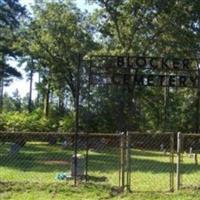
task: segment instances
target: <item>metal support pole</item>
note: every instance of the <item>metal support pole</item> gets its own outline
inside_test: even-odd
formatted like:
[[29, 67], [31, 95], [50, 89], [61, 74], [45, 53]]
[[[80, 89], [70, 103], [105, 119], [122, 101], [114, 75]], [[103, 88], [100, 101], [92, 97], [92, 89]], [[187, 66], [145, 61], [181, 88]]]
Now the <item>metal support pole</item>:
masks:
[[200, 70], [198, 67], [198, 81], [197, 96], [197, 109], [196, 113], [197, 111], [196, 124], [196, 133], [199, 133], [199, 128], [200, 118], [199, 114], [200, 116]]
[[177, 158], [176, 173], [176, 189], [179, 190], [180, 188], [180, 168], [181, 154], [181, 134], [179, 131], [177, 134]]
[[[90, 94], [91, 86], [90, 88], [91, 84], [91, 74], [92, 62], [90, 58], [89, 64], [88, 79], [88, 89], [87, 93], [88, 91], [87, 96], [88, 104], [87, 106], [88, 117], [87, 119], [89, 123], [90, 120], [90, 102], [91, 98]], [[89, 153], [89, 135], [87, 131], [86, 143], [86, 164], [85, 168], [86, 172], [85, 177], [86, 182], [88, 182], [89, 179], [88, 174], [88, 169]], [[88, 129], [88, 125], [87, 128]], [[88, 131], [90, 130], [86, 130]]]
[[77, 69], [76, 85], [76, 89], [75, 106], [75, 129], [74, 146], [74, 168], [75, 166], [74, 173], [74, 184], [76, 187], [77, 183], [77, 157], [78, 141], [79, 125], [79, 98], [80, 82], [80, 70], [81, 60], [81, 56], [79, 53], [79, 57]]
[[124, 143], [125, 145], [124, 138], [125, 140], [124, 133], [123, 131], [121, 134], [121, 145], [120, 143], [121, 149], [121, 160], [120, 158], [121, 163], [121, 167], [120, 172], [121, 176], [119, 177], [121, 177], [121, 181], [120, 185], [122, 188], [123, 191], [125, 187], [125, 164], [124, 166], [125, 162], [125, 156], [124, 145], [125, 147]]
[[89, 138], [88, 134], [87, 132], [86, 143], [86, 158], [85, 162], [86, 160], [85, 167], [85, 171], [86, 169], [85, 175], [85, 179], [87, 183], [88, 181], [88, 165], [89, 151], [89, 140], [88, 142]]
[[[168, 103], [169, 97], [168, 99], [169, 95], [169, 87], [165, 87], [164, 90], [164, 126], [163, 127], [164, 131], [167, 131], [168, 129]], [[166, 76], [166, 73], [165, 74]]]
[[170, 178], [170, 191], [173, 192], [174, 190], [174, 133], [170, 135], [170, 163], [171, 167]]
[[122, 141], [121, 136], [122, 138], [121, 133], [119, 133], [120, 137], [119, 135], [119, 187], [121, 187], [121, 151], [122, 145]]
[[131, 164], [130, 149], [130, 137], [128, 132], [126, 132], [126, 159], [127, 175], [127, 181], [126, 179], [127, 183], [127, 191], [131, 192], [129, 191], [131, 191], [130, 185], [131, 187]]

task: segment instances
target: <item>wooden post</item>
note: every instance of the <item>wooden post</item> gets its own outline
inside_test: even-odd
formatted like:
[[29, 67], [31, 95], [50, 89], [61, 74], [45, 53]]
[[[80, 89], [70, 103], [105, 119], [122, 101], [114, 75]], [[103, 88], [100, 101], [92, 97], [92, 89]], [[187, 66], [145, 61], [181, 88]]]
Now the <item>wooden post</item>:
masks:
[[179, 190], [180, 188], [180, 168], [181, 154], [181, 134], [179, 131], [177, 134], [177, 158], [176, 173], [176, 189]]

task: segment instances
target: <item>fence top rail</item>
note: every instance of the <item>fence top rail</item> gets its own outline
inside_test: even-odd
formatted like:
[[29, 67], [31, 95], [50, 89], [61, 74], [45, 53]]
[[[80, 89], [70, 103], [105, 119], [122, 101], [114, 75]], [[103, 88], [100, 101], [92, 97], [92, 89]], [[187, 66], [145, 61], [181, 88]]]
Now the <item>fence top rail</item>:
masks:
[[137, 131], [139, 132], [135, 131], [128, 131], [128, 134], [131, 135], [172, 135], [176, 133], [174, 132], [141, 132]]
[[[0, 134], [7, 135], [26, 135], [24, 134], [31, 135], [62, 135], [71, 136], [75, 135], [75, 132], [58, 132], [60, 131], [54, 132], [52, 131], [48, 132], [34, 132], [16, 131], [0, 131]], [[123, 132], [113, 133], [109, 133], [103, 132], [105, 133], [88, 132], [79, 132], [78, 135], [81, 136], [119, 136], [123, 134]], [[170, 135], [176, 133], [174, 132], [147, 132], [131, 131], [127, 131], [128, 134], [133, 135]], [[185, 135], [190, 135], [194, 136], [195, 135], [200, 136], [200, 134], [188, 133], [181, 133]]]
[[[113, 136], [117, 137], [121, 135], [121, 133], [94, 133], [90, 132], [92, 133], [89, 132], [85, 133], [81, 133], [87, 136]], [[80, 135], [81, 135], [81, 134], [80, 133]]]
[[[43, 136], [41, 135], [47, 136], [51, 135], [60, 136], [74, 136], [75, 134], [75, 132], [31, 132], [15, 131], [16, 132], [8, 131], [0, 131], [0, 136], [5, 135], [23, 135], [27, 136], [34, 135], [38, 135]], [[120, 136], [120, 134], [118, 133], [92, 133], [84, 132], [80, 132], [79, 131], [78, 136], [86, 136], [84, 137], [91, 136], [106, 136], [104, 137], [109, 136]]]
[[39, 132], [34, 132], [20, 131], [0, 131], [0, 134], [11, 134], [15, 135], [19, 134], [19, 135], [23, 134], [27, 134], [28, 136], [28, 134], [35, 135], [33, 134], [37, 135], [39, 134], [40, 135], [72, 135], [75, 133], [71, 132], [41, 132], [37, 131]]
[[[16, 131], [0, 131], [0, 134], [4, 134], [15, 135], [19, 134], [20, 135], [28, 134], [31, 135], [67, 135], [71, 136], [75, 135], [75, 132], [61, 132], [57, 131], [57, 132], [52, 131], [48, 132], [36, 132]], [[108, 133], [88, 132], [79, 132], [78, 135], [83, 136], [119, 136], [123, 134], [123, 132], [113, 133]], [[127, 131], [128, 134], [132, 135], [136, 134], [135, 135], [169, 135], [176, 133], [174, 132], [149, 132], [131, 131]], [[200, 136], [200, 132], [199, 134], [195, 133], [181, 133], [184, 135], [195, 135]]]
[[200, 137], [200, 133], [181, 133], [182, 136], [189, 136]]

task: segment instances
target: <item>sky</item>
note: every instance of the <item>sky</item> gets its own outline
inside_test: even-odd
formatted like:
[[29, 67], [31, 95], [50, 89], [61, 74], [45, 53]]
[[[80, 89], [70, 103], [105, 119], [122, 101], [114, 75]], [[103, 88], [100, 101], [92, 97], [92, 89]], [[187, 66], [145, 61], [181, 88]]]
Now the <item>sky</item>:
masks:
[[[20, 68], [17, 69], [22, 73], [23, 78], [22, 79], [18, 79], [14, 78], [14, 80], [10, 85], [9, 87], [5, 87], [4, 92], [5, 92], [11, 96], [14, 94], [12, 93], [16, 91], [16, 89], [18, 90], [21, 97], [25, 97], [29, 91], [29, 84], [27, 80], [26, 76], [23, 72], [23, 67], [25, 66], [23, 66]], [[93, 4], [93, 5], [88, 4], [85, 0], [74, 0], [74, 1], [79, 8], [83, 11], [87, 10], [90, 12], [94, 11], [98, 6]], [[30, 10], [30, 6], [33, 5], [34, 1], [35, 0], [20, 0], [20, 2], [21, 4], [26, 6], [28, 10], [29, 8]], [[9, 62], [9, 63], [11, 66], [15, 67], [17, 66], [17, 62], [13, 59], [12, 58]], [[37, 94], [35, 87], [35, 83], [33, 86], [33, 98], [36, 98]], [[38, 76], [36, 73], [34, 76], [34, 82], [37, 82], [38, 78]]]
[[[92, 12], [96, 7], [97, 9], [97, 5], [94, 5], [93, 3], [93, 5], [86, 3], [86, 0], [71, 0], [74, 1], [77, 5], [82, 11], [87, 10], [90, 12]], [[30, 8], [30, 5], [34, 3], [34, 0], [20, 0], [20, 3], [23, 5], [27, 6], [27, 8]]]

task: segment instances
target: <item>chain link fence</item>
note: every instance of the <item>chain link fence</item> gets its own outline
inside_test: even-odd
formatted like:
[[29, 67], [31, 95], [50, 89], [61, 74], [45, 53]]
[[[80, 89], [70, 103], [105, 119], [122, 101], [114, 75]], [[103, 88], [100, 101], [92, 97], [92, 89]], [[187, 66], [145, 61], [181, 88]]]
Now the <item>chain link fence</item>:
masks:
[[131, 155], [131, 186], [132, 190], [141, 191], [173, 191], [174, 187], [173, 176], [174, 178], [174, 138], [174, 134], [170, 133], [160, 134], [152, 134], [130, 133]]
[[[74, 133], [61, 134], [59, 133], [2, 133], [0, 135], [0, 181], [11, 181], [24, 182], [24, 181], [52, 183], [58, 181], [67, 181], [72, 184], [75, 176], [75, 162], [74, 149], [75, 137]], [[77, 147], [78, 151], [77, 158], [77, 182], [85, 181], [109, 184], [113, 186], [119, 186], [119, 179], [120, 147], [119, 149], [120, 144], [119, 135], [115, 134], [83, 134], [78, 135]]]
[[[199, 187], [200, 179], [199, 153], [200, 145], [200, 135], [196, 134], [181, 134], [180, 153], [177, 153], [177, 136], [173, 133], [150, 134], [144, 133], [128, 132], [127, 134], [85, 133], [78, 134], [77, 149], [77, 182], [91, 182], [99, 184], [106, 184], [135, 191], [173, 191], [175, 187], [175, 183], [180, 185], [180, 188]], [[72, 185], [74, 184], [75, 169], [74, 148], [75, 137], [74, 133], [10, 133], [0, 132], [0, 182], [36, 182], [45, 183], [66, 182]]]
[[199, 163], [200, 155], [199, 156], [200, 150], [200, 135], [198, 134], [181, 134], [181, 145], [180, 168], [180, 188], [195, 188], [195, 187], [199, 188], [200, 186], [200, 167]]
[[92, 135], [91, 134], [87, 137], [89, 137], [88, 154], [88, 181], [102, 182], [106, 181], [108, 183], [113, 186], [120, 186], [119, 183], [120, 157], [120, 136], [117, 134], [106, 134], [108, 135], [100, 134], [101, 135], [96, 134]]
[[57, 137], [57, 134], [41, 133], [10, 133], [1, 134], [0, 163], [0, 181], [15, 181], [19, 182], [23, 181], [40, 182], [52, 182], [56, 181], [57, 177], [57, 173], [64, 172], [70, 170], [70, 163], [71, 157], [73, 153], [71, 138], [66, 137], [68, 142], [66, 150], [64, 142], [66, 138], [64, 135]]

